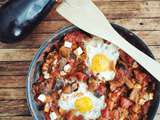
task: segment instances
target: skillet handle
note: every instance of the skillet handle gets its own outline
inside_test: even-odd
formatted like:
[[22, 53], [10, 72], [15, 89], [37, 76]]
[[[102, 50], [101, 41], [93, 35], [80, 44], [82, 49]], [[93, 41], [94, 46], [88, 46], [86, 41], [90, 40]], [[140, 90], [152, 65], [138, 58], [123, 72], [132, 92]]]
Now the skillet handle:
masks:
[[49, 12], [53, 6], [54, 6], [57, 1], [58, 0], [11, 0], [8, 2], [0, 8], [0, 41], [8, 43], [13, 43], [21, 40], [29, 34], [40, 22]]

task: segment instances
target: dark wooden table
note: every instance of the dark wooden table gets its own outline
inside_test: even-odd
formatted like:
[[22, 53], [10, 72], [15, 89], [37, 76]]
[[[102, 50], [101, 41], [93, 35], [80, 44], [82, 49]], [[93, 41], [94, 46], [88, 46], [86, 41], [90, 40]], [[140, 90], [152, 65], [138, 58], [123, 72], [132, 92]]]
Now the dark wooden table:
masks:
[[[70, 23], [65, 20], [61, 17], [55, 13], [54, 8], [43, 22], [35, 29], [31, 35], [21, 42], [11, 45], [0, 43], [0, 120], [30, 120], [32, 119], [26, 103], [25, 85], [25, 81], [29, 65], [31, 61], [33, 56], [42, 43], [44, 42], [46, 38], [60, 28], [70, 24]], [[125, 27], [137, 34], [140, 37], [147, 43], [158, 61], [160, 62], [160, 0], [94, 0], [94, 1], [110, 20], [111, 22], [116, 23]], [[160, 120], [160, 109], [159, 107], [155, 120]], [[6, 0], [0, 0], [0, 6], [5, 3]]]

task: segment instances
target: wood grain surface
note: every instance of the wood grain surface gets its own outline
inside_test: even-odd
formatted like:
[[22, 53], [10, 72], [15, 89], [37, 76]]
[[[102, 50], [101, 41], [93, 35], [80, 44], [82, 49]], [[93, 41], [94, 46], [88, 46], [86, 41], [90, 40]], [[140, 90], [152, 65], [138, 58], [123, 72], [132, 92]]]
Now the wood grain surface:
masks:
[[[33, 32], [33, 33], [24, 40], [15, 44], [8, 44], [0, 43], [0, 120], [33, 120], [27, 106], [25, 88], [25, 81], [29, 65], [34, 55], [42, 43], [51, 35], [57, 30], [67, 25], [71, 24], [68, 22], [55, 12], [54, 7], [49, 14]], [[136, 34], [145, 41], [145, 42], [149, 47], [153, 53], [156, 58], [156, 60], [160, 62], [160, 0], [93, 0], [96, 4], [103, 12], [108, 18], [112, 22], [120, 25], [125, 27], [130, 30]], [[160, 120], [160, 106], [156, 115], [155, 120]], [[8, 0], [0, 0], [0, 6], [4, 4]]]

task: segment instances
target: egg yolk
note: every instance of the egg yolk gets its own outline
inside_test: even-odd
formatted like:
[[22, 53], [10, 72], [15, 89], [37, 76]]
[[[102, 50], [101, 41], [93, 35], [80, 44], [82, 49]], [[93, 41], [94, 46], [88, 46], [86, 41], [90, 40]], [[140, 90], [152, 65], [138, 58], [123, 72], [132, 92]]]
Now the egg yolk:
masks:
[[91, 67], [90, 67], [92, 71], [97, 73], [102, 72], [108, 71], [110, 66], [110, 60], [109, 59], [106, 55], [102, 54], [99, 54], [95, 55], [92, 59]]
[[77, 99], [75, 102], [75, 107], [78, 111], [82, 113], [91, 111], [93, 107], [91, 99], [88, 97], [84, 97]]

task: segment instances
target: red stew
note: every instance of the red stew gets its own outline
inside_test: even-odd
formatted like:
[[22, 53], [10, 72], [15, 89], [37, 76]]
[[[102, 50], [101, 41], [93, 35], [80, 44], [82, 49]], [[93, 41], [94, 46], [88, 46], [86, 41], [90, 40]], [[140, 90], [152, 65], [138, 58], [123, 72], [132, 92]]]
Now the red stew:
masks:
[[[58, 43], [57, 43], [52, 47], [56, 48], [47, 53], [47, 57], [44, 60], [43, 64], [41, 68], [42, 73], [36, 83], [33, 84], [33, 91], [35, 100], [40, 110], [44, 112], [46, 120], [56, 119], [57, 120], [84, 120], [84, 117], [81, 115], [77, 115], [79, 116], [74, 115], [74, 110], [67, 111], [62, 109], [58, 106], [58, 101], [62, 93], [69, 94], [77, 90], [79, 85], [77, 81], [85, 82], [88, 86], [88, 90], [95, 94], [93, 95], [100, 96], [105, 95], [105, 101], [106, 107], [101, 110], [101, 116], [96, 120], [147, 120], [148, 110], [154, 97], [155, 83], [152, 81], [150, 76], [145, 72], [142, 69], [131, 57], [121, 50], [119, 50], [120, 56], [115, 69], [116, 75], [113, 80], [100, 83], [96, 82], [96, 77], [92, 73], [88, 71], [87, 65], [85, 64], [86, 54], [83, 41], [92, 37], [80, 31], [75, 31], [65, 35], [63, 39]], [[83, 52], [78, 58], [74, 53], [74, 52], [79, 46]], [[56, 114], [56, 118], [51, 118], [50, 113], [54, 112]], [[69, 43], [65, 48], [65, 41], [72, 43], [71, 47]], [[65, 71], [63, 70], [66, 65]]]

